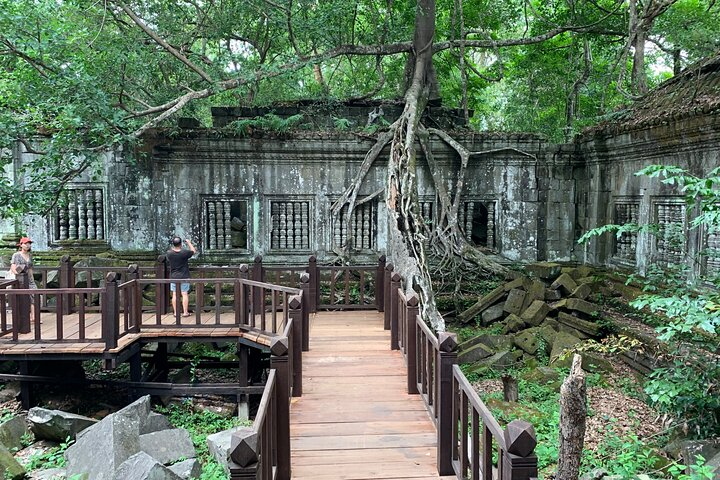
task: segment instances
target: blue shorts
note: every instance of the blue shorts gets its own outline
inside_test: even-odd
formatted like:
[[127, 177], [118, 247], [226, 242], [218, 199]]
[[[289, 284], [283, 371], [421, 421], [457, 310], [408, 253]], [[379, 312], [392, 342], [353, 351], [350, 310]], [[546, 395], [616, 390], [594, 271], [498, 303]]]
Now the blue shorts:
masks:
[[[188, 293], [190, 290], [190, 283], [181, 283], [181, 293]], [[176, 283], [172, 283], [171, 282], [170, 287], [171, 292], [175, 292], [176, 290]]]

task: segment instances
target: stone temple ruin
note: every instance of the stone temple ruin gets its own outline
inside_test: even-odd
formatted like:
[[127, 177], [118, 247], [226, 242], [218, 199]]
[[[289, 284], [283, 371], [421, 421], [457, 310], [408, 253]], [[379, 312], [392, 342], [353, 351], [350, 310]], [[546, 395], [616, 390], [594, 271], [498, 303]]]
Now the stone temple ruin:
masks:
[[[301, 262], [313, 253], [322, 261], [332, 257], [334, 247], [350, 244], [358, 261], [373, 259], [386, 250], [385, 206], [381, 195], [357, 207], [346, 231], [345, 224], [331, 225], [330, 206], [350, 183], [374, 141], [369, 136], [332, 129], [334, 116], [360, 128], [380, 110], [389, 122], [399, 111], [399, 105], [325, 106], [320, 114], [317, 106], [300, 104], [274, 109], [214, 108], [212, 129], [181, 119], [178, 129], [153, 131], [144, 141], [145, 155], [132, 159], [124, 151], [108, 154], [99, 178], [77, 177], [49, 217], [26, 217], [21, 225], [0, 222], [0, 233], [27, 232], [35, 241], [36, 252], [82, 245], [84, 252], [108, 250], [156, 253], [165, 250], [173, 233], [196, 240], [204, 263], [242, 263], [262, 254], [266, 262]], [[552, 144], [532, 134], [453, 132], [453, 136], [473, 152], [485, 152], [471, 157], [459, 220], [467, 239], [515, 261], [553, 260], [636, 267], [643, 271], [650, 262], [665, 264], [691, 258], [707, 247], [720, 247], [719, 235], [688, 228], [682, 195], [659, 181], [632, 175], [649, 164], [679, 165], [702, 177], [720, 163], [720, 56], [715, 56], [671, 79], [628, 108], [585, 132], [569, 144]], [[299, 113], [317, 128], [286, 133], [246, 130], [243, 136], [236, 134], [238, 123], [271, 112], [283, 118]], [[625, 234], [616, 240], [609, 235], [580, 246], [575, 241], [589, 229], [609, 223], [658, 223], [662, 235]], [[418, 179], [422, 214], [432, 220], [437, 202], [423, 158]], [[454, 152], [435, 138], [433, 147], [445, 181], [453, 181], [459, 160]], [[384, 161], [377, 161], [362, 186], [361, 197], [384, 188]], [[425, 121], [451, 131], [458, 121], [453, 112], [430, 107]], [[720, 273], [720, 261], [711, 259], [690, 265], [695, 274]], [[32, 156], [18, 147], [13, 175]]]

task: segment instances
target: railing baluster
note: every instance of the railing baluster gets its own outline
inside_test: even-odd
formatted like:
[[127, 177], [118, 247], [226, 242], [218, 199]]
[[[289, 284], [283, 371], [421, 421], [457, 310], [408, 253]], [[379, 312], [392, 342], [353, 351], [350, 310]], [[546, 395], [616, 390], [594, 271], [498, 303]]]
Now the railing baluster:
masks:
[[86, 329], [85, 306], [85, 293], [79, 293], [78, 306], [79, 332], [78, 330], [79, 340], [84, 341], [86, 338]]
[[[56, 295], [56, 325], [57, 339], [60, 340], [64, 339], [63, 312], [62, 306], [63, 302], [63, 295]], [[35, 337], [39, 339], [39, 336]], [[40, 330], [39, 328], [36, 330]]]
[[218, 325], [220, 324], [220, 320], [222, 303], [222, 284], [220, 281], [216, 281], [215, 286], [215, 297], [216, 301], [215, 310], [215, 324]]

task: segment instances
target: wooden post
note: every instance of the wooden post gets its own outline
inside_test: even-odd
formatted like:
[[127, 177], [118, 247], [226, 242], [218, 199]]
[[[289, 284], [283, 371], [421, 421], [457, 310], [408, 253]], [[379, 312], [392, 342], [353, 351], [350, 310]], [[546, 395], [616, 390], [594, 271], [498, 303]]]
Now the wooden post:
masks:
[[[261, 453], [259, 452], [260, 444], [260, 439], [258, 434], [252, 427], [243, 427], [234, 432], [231, 437], [230, 456], [229, 468], [231, 480], [243, 480], [248, 479], [257, 480]], [[271, 460], [271, 455], [263, 455], [263, 462]]]
[[[24, 380], [26, 381], [20, 380], [21, 393], [21, 404], [23, 409], [28, 410], [35, 405], [35, 398], [33, 390], [33, 383], [30, 381]], [[31, 363], [32, 362], [23, 360], [18, 362], [19, 370], [21, 375], [28, 375], [32, 374]]]
[[309, 317], [311, 300], [311, 289], [310, 274], [305, 273], [300, 276], [303, 303], [302, 308], [303, 313], [302, 318], [302, 351], [309, 351]]
[[[156, 284], [156, 310], [161, 316], [168, 312], [169, 301], [170, 297], [169, 284]], [[165, 279], [169, 277], [167, 269], [168, 268], [167, 259], [165, 255], [158, 256], [155, 268], [155, 275], [156, 279]]]
[[[68, 255], [61, 256], [59, 267], [59, 288], [75, 288], [73, 263]], [[69, 315], [75, 306], [75, 296], [68, 294], [63, 304], [62, 315]]]
[[389, 331], [390, 327], [390, 313], [391, 315], [390, 296], [391, 287], [390, 285], [392, 272], [394, 268], [392, 263], [388, 263], [385, 268], [383, 284], [384, 292], [383, 296], [384, 298], [384, 329]]
[[[16, 295], [15, 309], [13, 309], [13, 323], [14, 329], [19, 333], [29, 333], [31, 328], [30, 309], [31, 302], [30, 295]], [[27, 265], [18, 265], [16, 270], [17, 272], [16, 277], [19, 289], [29, 289], [30, 276], [28, 270]]]
[[400, 286], [401, 277], [398, 272], [394, 272], [391, 278], [390, 303], [391, 310], [390, 315], [390, 346], [391, 350], [399, 350], [399, 341], [398, 334], [399, 328], [398, 324], [399, 320], [399, 299], [398, 290]]
[[[264, 309], [264, 302], [262, 288], [255, 287], [251, 289], [253, 293], [253, 315], [261, 314]], [[254, 264], [252, 270], [252, 280], [259, 282], [264, 282], [264, 271], [262, 263], [262, 256], [259, 255], [254, 258]]]
[[412, 292], [407, 298], [407, 303], [405, 319], [406, 323], [405, 329], [406, 335], [405, 344], [405, 348], [407, 359], [407, 382], [408, 394], [418, 394], [417, 383], [417, 316], [419, 313], [419, 300], [416, 293]]
[[582, 369], [582, 356], [574, 354], [569, 374], [562, 384], [560, 392], [560, 439], [558, 463], [556, 478], [560, 480], [574, 479], [578, 477], [583, 449], [587, 411], [585, 373]]
[[319, 296], [320, 277], [319, 270], [317, 263], [317, 259], [315, 255], [311, 255], [309, 259], [308, 273], [310, 277], [309, 285], [310, 287], [310, 293], [308, 299], [308, 304], [310, 308], [309, 313], [313, 313], [317, 312], [320, 301]]
[[236, 322], [240, 325], [248, 325], [248, 313], [249, 309], [248, 306], [249, 298], [247, 285], [242, 281], [248, 279], [249, 275], [249, 266], [246, 264], [241, 264], [239, 271], [239, 276], [241, 285], [239, 298], [235, 298], [236, 316]]
[[119, 312], [117, 272], [111, 272], [106, 275], [106, 281], [105, 290], [102, 295], [103, 297], [101, 313], [101, 319], [102, 337], [106, 346], [106, 350], [117, 347], [119, 332]]
[[438, 380], [437, 405], [437, 463], [439, 476], [454, 475], [452, 460], [453, 450], [452, 446], [453, 430], [458, 425], [453, 425], [452, 403], [453, 399], [453, 365], [457, 363], [457, 336], [453, 333], [443, 332], [438, 335], [439, 349], [436, 360]]
[[[538, 463], [537, 456], [533, 453], [537, 443], [535, 431], [530, 423], [520, 420], [514, 420], [507, 425], [504, 434], [506, 451], [502, 457], [502, 478], [499, 480], [529, 480], [538, 476]], [[577, 479], [577, 475], [573, 478]]]
[[383, 255], [379, 258], [376, 272], [375, 287], [375, 295], [377, 308], [379, 312], [384, 312], [384, 275], [386, 264], [386, 257], [387, 256]]
[[270, 363], [271, 369], [275, 369], [277, 377], [276, 392], [275, 418], [276, 432], [277, 471], [276, 480], [289, 480], [291, 476], [290, 423], [289, 408], [290, 404], [289, 397], [289, 383], [290, 373], [288, 367], [288, 337], [274, 337], [271, 343], [271, 359]]
[[128, 331], [132, 333], [139, 333], [142, 314], [142, 290], [140, 285], [137, 281], [139, 278], [139, 268], [137, 264], [132, 264], [128, 266], [127, 279], [129, 281], [135, 280], [134, 286], [131, 290], [127, 290], [130, 297], [125, 299], [125, 308], [129, 308], [129, 320]]
[[302, 381], [302, 375], [303, 371], [302, 366], [303, 324], [303, 308], [301, 295], [294, 295], [288, 300], [289, 312], [289, 318], [293, 321], [292, 348], [292, 353], [293, 357], [292, 364], [293, 370], [292, 397], [301, 397], [303, 388]]

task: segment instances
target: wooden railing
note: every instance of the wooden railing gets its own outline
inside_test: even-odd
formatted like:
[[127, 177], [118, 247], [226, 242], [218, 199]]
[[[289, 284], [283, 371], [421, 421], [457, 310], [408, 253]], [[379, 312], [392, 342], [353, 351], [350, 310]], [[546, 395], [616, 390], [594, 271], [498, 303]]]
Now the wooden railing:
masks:
[[[457, 365], [457, 339], [454, 333], [443, 332], [436, 336], [419, 315], [419, 300], [417, 294], [410, 289], [407, 294], [400, 288], [401, 279], [388, 264], [386, 280], [390, 276], [390, 286], [385, 293], [386, 328], [391, 332], [390, 349], [401, 349], [407, 360], [407, 388], [409, 394], [420, 394], [435, 424], [437, 433], [437, 465], [439, 475], [455, 475], [458, 479], [487, 480], [527, 480], [537, 477], [538, 469], [537, 458], [533, 452], [537, 442], [532, 424], [519, 420], [513, 420], [503, 429], [482, 401]], [[497, 475], [493, 475], [493, 450], [497, 450]]]

